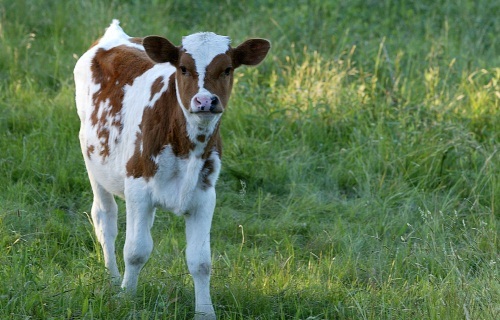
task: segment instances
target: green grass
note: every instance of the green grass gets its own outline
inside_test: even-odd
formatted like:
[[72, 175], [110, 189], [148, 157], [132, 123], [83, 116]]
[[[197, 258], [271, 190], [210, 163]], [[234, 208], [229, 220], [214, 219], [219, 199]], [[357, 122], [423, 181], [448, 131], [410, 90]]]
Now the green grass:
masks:
[[[231, 36], [234, 44], [254, 36], [271, 39], [273, 47], [269, 57], [258, 67], [239, 70], [230, 106], [223, 120], [223, 169], [218, 185], [218, 201], [212, 229], [213, 268], [212, 295], [220, 319], [496, 319], [500, 317], [499, 242], [500, 182], [500, 26], [498, 1], [295, 1], [225, 1], [215, 5], [199, 1], [84, 1], [0, 0], [0, 319], [182, 319], [194, 316], [192, 281], [184, 261], [185, 242], [183, 220], [160, 210], [153, 228], [156, 249], [141, 275], [137, 298], [121, 299], [109, 282], [88, 215], [92, 197], [78, 143], [79, 122], [74, 105], [72, 71], [76, 60], [116, 17], [130, 35], [162, 34], [177, 44], [188, 33], [207, 30]], [[124, 242], [123, 231], [118, 238], [119, 256]], [[122, 232], [125, 222], [123, 213], [119, 221]]]

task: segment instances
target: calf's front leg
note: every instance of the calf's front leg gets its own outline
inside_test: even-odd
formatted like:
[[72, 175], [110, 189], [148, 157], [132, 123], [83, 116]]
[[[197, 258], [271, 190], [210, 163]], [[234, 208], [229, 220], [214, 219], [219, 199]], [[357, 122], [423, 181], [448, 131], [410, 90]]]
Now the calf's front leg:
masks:
[[215, 206], [215, 190], [212, 188], [205, 191], [200, 191], [201, 195], [197, 195], [198, 204], [185, 215], [186, 233], [187, 246], [186, 251], [187, 264], [189, 271], [193, 278], [195, 290], [195, 319], [200, 320], [215, 319], [215, 314], [210, 295], [211, 252], [210, 249], [210, 232], [212, 219]]

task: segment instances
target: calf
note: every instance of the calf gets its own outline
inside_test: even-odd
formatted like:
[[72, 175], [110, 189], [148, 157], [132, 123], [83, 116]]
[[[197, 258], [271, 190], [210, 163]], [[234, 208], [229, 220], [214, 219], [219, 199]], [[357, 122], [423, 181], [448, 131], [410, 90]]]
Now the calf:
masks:
[[210, 237], [211, 222], [216, 200], [215, 186], [221, 166], [221, 141], [219, 131], [221, 116], [227, 107], [233, 83], [233, 70], [242, 65], [258, 65], [265, 57], [270, 47], [268, 40], [251, 39], [232, 49], [229, 38], [211, 33], [197, 33], [183, 38], [181, 46], [175, 46], [167, 39], [156, 36], [133, 38], [125, 34], [115, 19], [103, 36], [78, 60], [74, 70], [76, 89], [76, 104], [81, 123], [79, 138], [94, 197], [91, 213], [97, 237], [103, 248], [105, 263], [113, 278], [120, 279], [115, 253], [115, 241], [117, 234], [117, 207], [114, 194], [126, 200], [126, 236], [124, 250], [125, 271], [121, 287], [131, 292], [135, 292], [139, 273], [149, 257], [153, 246], [150, 230], [153, 223], [156, 207], [161, 207], [185, 218], [187, 243], [186, 254], [188, 267], [194, 281], [196, 313], [198, 318], [214, 319], [215, 315], [209, 292], [211, 266]]

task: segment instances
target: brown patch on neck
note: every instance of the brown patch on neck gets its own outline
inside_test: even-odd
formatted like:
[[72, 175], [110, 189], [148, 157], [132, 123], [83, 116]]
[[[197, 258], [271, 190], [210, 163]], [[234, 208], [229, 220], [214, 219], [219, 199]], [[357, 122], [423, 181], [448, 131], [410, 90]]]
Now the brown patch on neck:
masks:
[[141, 132], [137, 135], [135, 152], [126, 164], [127, 175], [136, 178], [143, 177], [147, 179], [155, 175], [157, 168], [157, 164], [151, 158], [158, 156], [167, 145], [171, 147], [175, 156], [183, 158], [188, 157], [190, 150], [194, 149], [194, 144], [188, 138], [186, 127], [186, 121], [177, 100], [175, 92], [174, 74], [170, 77], [168, 89], [161, 95], [152, 108], [145, 108], [140, 126]]
[[222, 155], [222, 143], [221, 138], [219, 133], [220, 119], [219, 121], [215, 128], [213, 133], [211, 135], [206, 143], [202, 156], [202, 159], [208, 159], [210, 155], [213, 151], [216, 151], [219, 155], [220, 158]]
[[151, 87], [151, 90], [150, 101], [153, 100], [154, 95], [161, 91], [164, 85], [163, 81], [164, 77], [163, 76], [159, 76], [154, 82]]
[[124, 95], [123, 87], [126, 85], [131, 85], [135, 79], [153, 66], [153, 63], [149, 60], [144, 52], [138, 49], [121, 45], [108, 50], [98, 49], [91, 63], [91, 69], [93, 81], [100, 86], [99, 90], [93, 94], [92, 99], [94, 109], [90, 117], [91, 122], [93, 126], [97, 126], [96, 131], [100, 141], [98, 148], [100, 156], [104, 159], [109, 156], [110, 151], [109, 140], [110, 133], [109, 130], [112, 125], [122, 132], [121, 112]]

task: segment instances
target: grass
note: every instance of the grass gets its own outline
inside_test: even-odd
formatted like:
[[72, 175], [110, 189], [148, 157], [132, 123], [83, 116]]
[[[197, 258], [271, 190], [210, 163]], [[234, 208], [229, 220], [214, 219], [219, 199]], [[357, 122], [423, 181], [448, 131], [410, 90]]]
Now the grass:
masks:
[[[73, 97], [72, 69], [77, 59], [115, 17], [120, 19], [125, 30], [132, 35], [162, 34], [177, 44], [183, 35], [206, 29], [231, 36], [235, 44], [253, 36], [268, 38], [274, 43], [271, 54], [260, 67], [239, 70], [230, 106], [221, 127], [224, 141], [223, 169], [218, 185], [218, 202], [212, 230], [213, 265], [212, 294], [219, 319], [494, 319], [500, 317], [499, 245], [500, 153], [500, 74], [498, 2], [492, 1], [295, 1], [227, 1], [216, 4], [196, 1], [80, 1], [0, 0], [0, 250], [0, 319], [181, 319], [193, 317], [194, 293], [184, 260], [185, 242], [183, 220], [159, 211], [153, 230], [156, 248], [141, 275], [138, 296], [129, 300], [117, 297], [104, 269], [103, 258], [88, 216], [92, 197], [78, 143], [78, 122]], [[124, 242], [123, 231], [118, 238], [119, 256]], [[125, 223], [123, 213], [119, 221], [122, 231]]]

